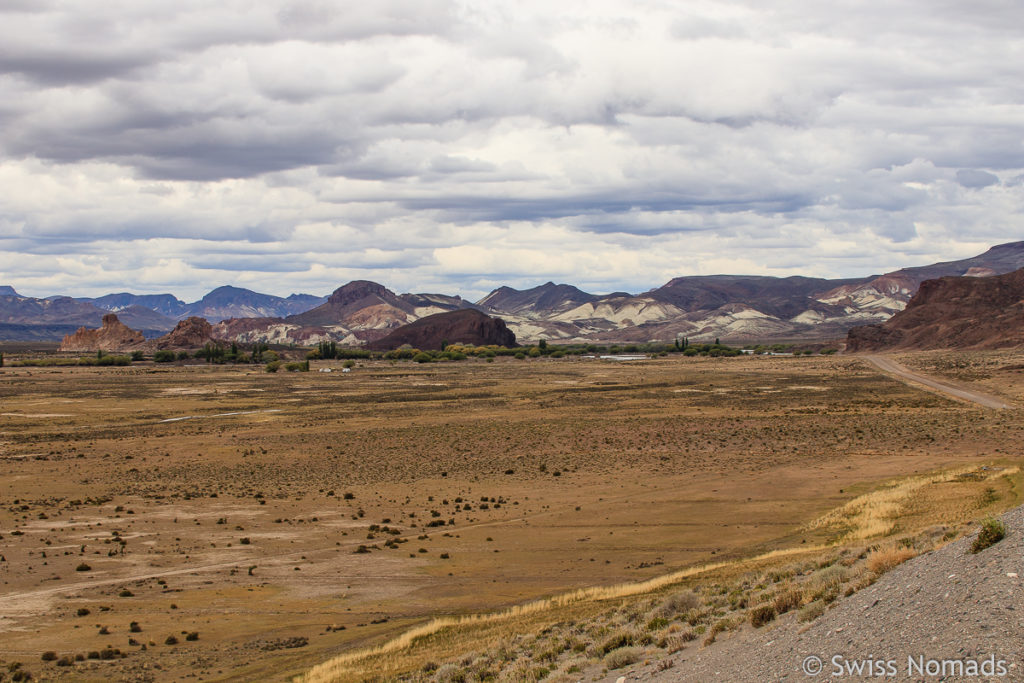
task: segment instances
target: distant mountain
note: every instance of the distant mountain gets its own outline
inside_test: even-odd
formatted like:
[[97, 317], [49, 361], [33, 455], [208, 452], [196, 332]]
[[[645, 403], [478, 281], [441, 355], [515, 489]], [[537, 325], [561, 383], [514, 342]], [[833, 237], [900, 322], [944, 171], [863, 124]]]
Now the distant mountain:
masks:
[[[100, 326], [104, 316], [109, 312], [90, 303], [66, 297], [56, 297], [44, 299], [14, 295], [0, 295], [0, 321], [5, 325], [0, 331], [0, 338], [14, 340], [58, 340], [80, 327], [95, 328]], [[158, 336], [173, 327], [174, 321], [148, 309], [132, 306], [121, 311], [122, 322], [131, 327], [140, 330], [148, 336]]]
[[[387, 330], [394, 329], [431, 314], [471, 307], [473, 305], [460, 298], [436, 294], [408, 294], [398, 295], [382, 285], [370, 281], [361, 280], [351, 282], [335, 290], [323, 305], [300, 314], [289, 316], [285, 319], [286, 323], [302, 326], [318, 326], [332, 328], [339, 332], [379, 330], [376, 336], [382, 336]], [[368, 338], [376, 335], [371, 334], [362, 336]]]
[[982, 278], [967, 276], [925, 280], [903, 311], [897, 313], [883, 324], [855, 327], [848, 332], [847, 351], [876, 351], [957, 348], [984, 349], [1024, 347], [1024, 268], [1010, 273]]
[[294, 294], [286, 298], [258, 293], [247, 289], [230, 286], [222, 286], [213, 290], [198, 301], [187, 305], [184, 312], [177, 317], [201, 317], [211, 322], [216, 322], [228, 318], [281, 317], [302, 312], [323, 302], [324, 298], [301, 294]]
[[502, 318], [521, 341], [544, 339], [568, 342], [670, 342], [680, 336], [702, 341], [717, 338], [734, 343], [843, 337], [853, 326], [883, 322], [904, 308], [922, 281], [943, 276], [989, 277], [1024, 268], [1024, 241], [995, 246], [979, 256], [853, 279], [735, 275], [685, 276], [672, 279], [664, 285], [637, 295], [619, 292], [599, 297], [567, 284], [548, 282], [529, 289], [497, 288], [476, 303], [445, 294], [397, 294], [379, 283], [361, 280], [342, 285], [327, 298], [303, 294], [279, 297], [230, 286], [217, 288], [195, 303], [186, 304], [169, 294], [140, 296], [124, 293], [77, 301], [62, 296], [43, 300], [20, 296], [8, 285], [0, 291], [0, 338], [41, 339], [58, 332], [27, 328], [32, 325], [60, 326], [64, 330], [97, 325], [104, 312], [114, 310], [126, 325], [150, 333], [167, 331], [177, 319], [196, 315], [217, 324], [216, 335], [241, 341], [311, 344], [325, 340], [359, 345], [382, 337], [397, 328], [433, 314], [473, 308]]
[[486, 309], [502, 313], [508, 313], [530, 317], [546, 317], [596, 300], [600, 297], [585, 292], [573, 286], [565, 284], [555, 284], [550, 281], [542, 285], [526, 290], [518, 290], [505, 286], [496, 289], [476, 303]]
[[116, 293], [90, 299], [81, 297], [77, 300], [91, 303], [99, 308], [116, 313], [135, 306], [149, 309], [166, 317], [172, 321], [168, 329], [173, 328], [173, 320], [187, 314], [188, 308], [186, 303], [169, 294], [145, 295], [139, 295], [128, 293]]
[[396, 329], [380, 339], [369, 342], [368, 348], [380, 350], [388, 350], [407, 345], [420, 349], [441, 349], [445, 342], [453, 344], [459, 343], [477, 346], [494, 344], [501, 346], [512, 347], [516, 346], [516, 338], [500, 318], [492, 317], [476, 309], [464, 309], [450, 312], [433, 314]]

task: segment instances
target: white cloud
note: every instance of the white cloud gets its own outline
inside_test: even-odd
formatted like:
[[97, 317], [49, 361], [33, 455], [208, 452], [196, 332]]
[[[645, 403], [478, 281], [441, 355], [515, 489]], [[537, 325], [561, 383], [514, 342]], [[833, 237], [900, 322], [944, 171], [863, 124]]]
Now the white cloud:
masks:
[[989, 244], [1017, 239], [1024, 196], [1024, 67], [1011, 56], [1024, 35], [1024, 9], [1009, 4], [897, 0], [879, 14], [853, 2], [567, 2], [448, 0], [221, 2], [86, 3], [4, 3], [0, 8], [0, 261], [4, 280], [31, 294], [96, 293], [133, 288], [195, 296], [223, 283], [278, 293], [330, 291], [348, 278], [375, 279], [397, 289], [446, 291], [474, 298], [494, 282], [528, 286], [553, 278], [597, 291], [649, 289], [677, 275], [731, 271], [847, 277], [977, 253]]

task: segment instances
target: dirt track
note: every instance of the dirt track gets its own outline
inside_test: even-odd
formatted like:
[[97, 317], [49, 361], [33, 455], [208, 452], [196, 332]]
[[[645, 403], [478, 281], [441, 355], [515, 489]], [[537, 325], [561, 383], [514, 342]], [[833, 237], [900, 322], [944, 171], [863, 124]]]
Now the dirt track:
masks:
[[1014, 407], [999, 398], [964, 387], [958, 387], [913, 372], [889, 358], [883, 356], [870, 355], [862, 357], [884, 372], [894, 375], [911, 382], [923, 385], [941, 393], [963, 400], [976, 403], [985, 407], [993, 409], [1006, 409]]

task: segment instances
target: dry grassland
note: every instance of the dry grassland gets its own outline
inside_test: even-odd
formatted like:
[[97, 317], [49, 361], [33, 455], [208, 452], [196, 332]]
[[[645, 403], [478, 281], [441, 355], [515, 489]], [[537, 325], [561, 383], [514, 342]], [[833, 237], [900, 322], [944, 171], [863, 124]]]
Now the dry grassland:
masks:
[[[0, 658], [42, 676], [89, 680], [280, 680], [338, 655], [381, 644], [436, 617], [499, 611], [568, 593], [575, 620], [607, 612], [610, 594], [573, 594], [583, 587], [644, 585], [645, 594], [684, 579], [700, 564], [735, 573], [734, 559], [835, 542], [874, 519], [890, 535], [979, 517], [1018, 501], [1020, 488], [1008, 468], [992, 481], [978, 465], [1013, 468], [1024, 423], [1016, 411], [990, 411], [945, 399], [880, 375], [854, 358], [668, 358], [624, 364], [576, 359], [469, 361], [456, 364], [362, 363], [350, 373], [266, 374], [250, 367], [4, 368], [0, 375]], [[426, 639], [447, 645], [391, 658], [390, 676], [520, 631], [550, 627], [551, 610], [533, 608], [453, 634], [443, 630]], [[883, 481], [914, 475], [929, 481], [900, 490], [888, 507], [848, 507]], [[1015, 376], [986, 387], [1017, 400]], [[950, 482], [929, 473], [953, 466], [967, 467]], [[936, 486], [949, 486], [939, 508], [932, 504]], [[780, 561], [765, 555], [755, 566]]]

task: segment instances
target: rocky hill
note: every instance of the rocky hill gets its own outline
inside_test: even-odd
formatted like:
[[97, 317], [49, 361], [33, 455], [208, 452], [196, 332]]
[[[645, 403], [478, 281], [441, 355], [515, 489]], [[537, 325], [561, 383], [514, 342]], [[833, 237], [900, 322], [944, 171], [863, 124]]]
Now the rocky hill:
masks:
[[116, 314], [110, 313], [103, 316], [101, 327], [97, 329], [79, 328], [75, 333], [65, 336], [58, 351], [81, 352], [89, 352], [101, 350], [108, 351], [119, 351], [137, 348], [145, 342], [145, 338], [142, 333], [132, 329], [120, 322]]
[[207, 342], [220, 343], [230, 343], [226, 340], [216, 337], [212, 326], [207, 320], [200, 317], [191, 317], [179, 322], [171, 332], [151, 342], [152, 347], [159, 350], [185, 350], [202, 348]]
[[850, 330], [847, 339], [847, 351], [863, 351], [934, 349], [947, 348], [980, 349], [1024, 347], [1024, 268], [1007, 274], [982, 278], [974, 277], [947, 277], [924, 281], [905, 309], [882, 324], [857, 327]]
[[722, 275], [677, 277], [660, 287], [637, 295], [621, 292], [597, 296], [567, 284], [546, 283], [523, 291], [503, 285], [475, 303], [445, 294], [398, 294], [377, 283], [359, 279], [338, 288], [327, 298], [303, 294], [278, 297], [236, 287], [220, 287], [190, 305], [168, 294], [139, 296], [123, 293], [85, 300], [56, 297], [46, 300], [20, 296], [11, 288], [0, 289], [0, 338], [21, 339], [59, 338], [79, 325], [97, 325], [106, 308], [117, 312], [122, 321], [152, 337], [172, 328], [175, 317], [200, 316], [212, 321], [263, 319], [261, 323], [230, 323], [225, 331], [241, 329], [237, 340], [308, 344], [327, 339], [356, 345], [375, 340], [404, 325], [436, 313], [472, 308], [501, 317], [519, 339], [573, 342], [670, 342], [681, 336], [699, 341], [720, 338], [731, 343], [841, 338], [854, 326], [883, 322], [903, 309], [922, 281], [941, 276], [991, 277], [1024, 267], [1024, 241], [995, 246], [981, 255], [855, 279]]
[[464, 309], [457, 311], [435, 314], [423, 318], [397, 329], [380, 339], [370, 342], [367, 346], [372, 349], [381, 350], [390, 350], [406, 345], [420, 349], [441, 349], [445, 342], [452, 344], [487, 345], [496, 345], [510, 347], [516, 346], [516, 338], [500, 318], [493, 318], [475, 309]]

